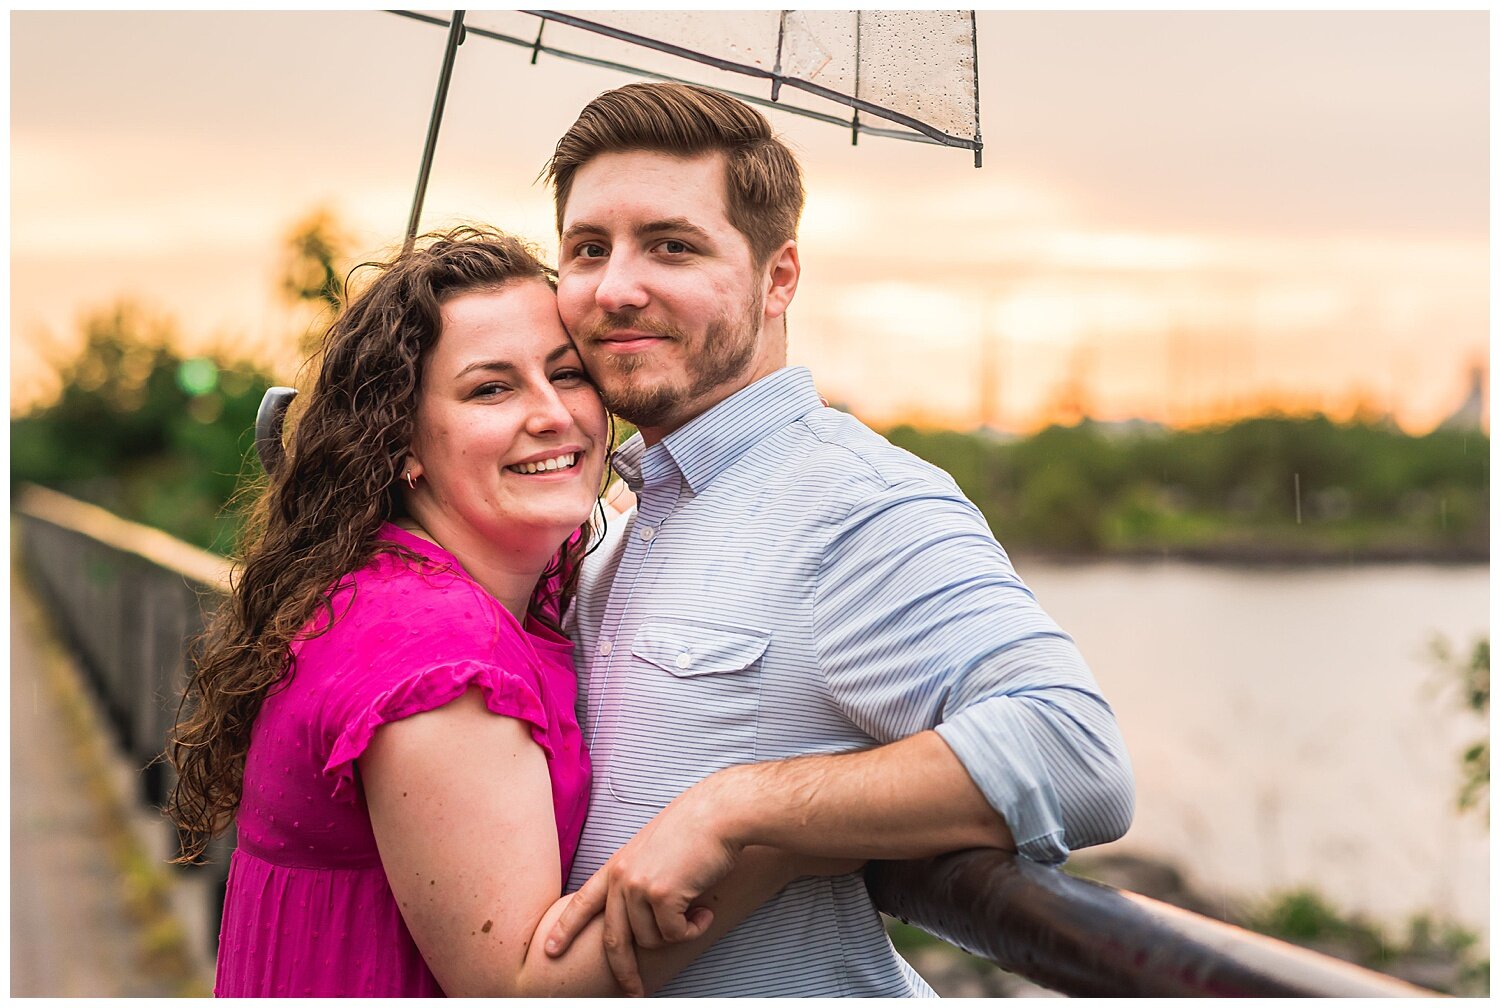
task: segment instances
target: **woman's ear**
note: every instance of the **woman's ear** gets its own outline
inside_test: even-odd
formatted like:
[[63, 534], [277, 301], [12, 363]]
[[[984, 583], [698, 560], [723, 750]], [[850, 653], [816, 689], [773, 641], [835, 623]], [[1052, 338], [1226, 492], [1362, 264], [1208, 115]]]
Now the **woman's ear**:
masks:
[[402, 471], [399, 478], [407, 484], [408, 488], [414, 490], [418, 479], [423, 475], [423, 468], [419, 460], [414, 454], [408, 453], [405, 460]]

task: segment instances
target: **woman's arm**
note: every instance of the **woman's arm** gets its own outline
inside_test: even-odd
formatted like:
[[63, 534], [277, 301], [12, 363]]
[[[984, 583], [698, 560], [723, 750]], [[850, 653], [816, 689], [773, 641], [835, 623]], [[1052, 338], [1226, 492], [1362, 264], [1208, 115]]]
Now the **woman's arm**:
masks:
[[[408, 928], [438, 982], [449, 996], [604, 995], [620, 993], [602, 949], [603, 918], [590, 924], [562, 957], [550, 958], [535, 947], [572, 897], [559, 898], [561, 883], [557, 836], [545, 757], [524, 722], [488, 711], [477, 688], [448, 705], [380, 727], [359, 762], [360, 775], [384, 869]], [[707, 933], [695, 941], [639, 953], [646, 990], [656, 989], [802, 871], [802, 865], [762, 849], [701, 900], [715, 912]]]

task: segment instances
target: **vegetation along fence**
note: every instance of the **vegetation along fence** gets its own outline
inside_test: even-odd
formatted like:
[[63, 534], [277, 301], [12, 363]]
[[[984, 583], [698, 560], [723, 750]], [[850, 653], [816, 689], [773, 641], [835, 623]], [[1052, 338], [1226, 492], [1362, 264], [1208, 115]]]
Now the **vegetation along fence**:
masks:
[[[1049, 989], [1072, 995], [1241, 996], [1416, 996], [1430, 993], [1389, 977], [1148, 899], [1064, 874], [999, 851], [967, 851], [927, 861], [874, 863], [867, 871], [873, 897], [883, 910]], [[50, 490], [27, 486], [16, 497], [22, 564], [75, 652], [127, 757], [142, 770], [140, 801], [160, 806], [170, 786], [170, 769], [158, 760], [184, 682], [186, 643], [228, 586], [228, 566], [224, 559]], [[213, 850], [208, 865], [184, 870], [218, 872], [208, 920], [216, 923], [230, 840]]]

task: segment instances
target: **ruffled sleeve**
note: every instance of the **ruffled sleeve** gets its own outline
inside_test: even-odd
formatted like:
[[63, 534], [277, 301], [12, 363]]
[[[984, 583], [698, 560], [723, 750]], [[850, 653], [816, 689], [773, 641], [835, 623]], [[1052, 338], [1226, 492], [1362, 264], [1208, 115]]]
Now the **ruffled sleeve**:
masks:
[[478, 685], [487, 708], [495, 714], [517, 718], [529, 724], [532, 737], [551, 760], [554, 755], [548, 735], [549, 719], [536, 685], [525, 676], [480, 659], [461, 659], [442, 662], [411, 672], [374, 697], [370, 702], [353, 710], [338, 733], [323, 772], [334, 779], [333, 798], [352, 802], [357, 794], [353, 786], [353, 762], [364, 752], [378, 727], [426, 711], [437, 709], [460, 697], [470, 686]]

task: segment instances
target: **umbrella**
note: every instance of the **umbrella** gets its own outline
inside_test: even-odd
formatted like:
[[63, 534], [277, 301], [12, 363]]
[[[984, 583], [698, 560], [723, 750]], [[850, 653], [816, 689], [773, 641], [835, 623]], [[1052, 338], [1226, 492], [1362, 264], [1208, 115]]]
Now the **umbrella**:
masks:
[[[863, 135], [956, 147], [972, 151], [976, 168], [981, 162], [975, 22], [973, 11], [855, 11], [592, 11], [585, 17], [554, 11], [418, 12], [391, 12], [415, 21], [447, 28], [448, 36], [406, 234], [408, 245], [416, 236], [457, 50], [470, 35], [530, 50], [532, 64], [542, 55], [619, 70], [631, 76], [704, 84], [751, 103], [848, 128], [853, 144]], [[297, 390], [277, 385], [266, 392], [257, 416], [255, 446], [263, 467], [273, 472], [282, 456], [281, 422]], [[766, 94], [746, 93], [721, 86], [727, 72], [764, 85]], [[782, 100], [787, 88], [797, 91], [797, 101]]]

